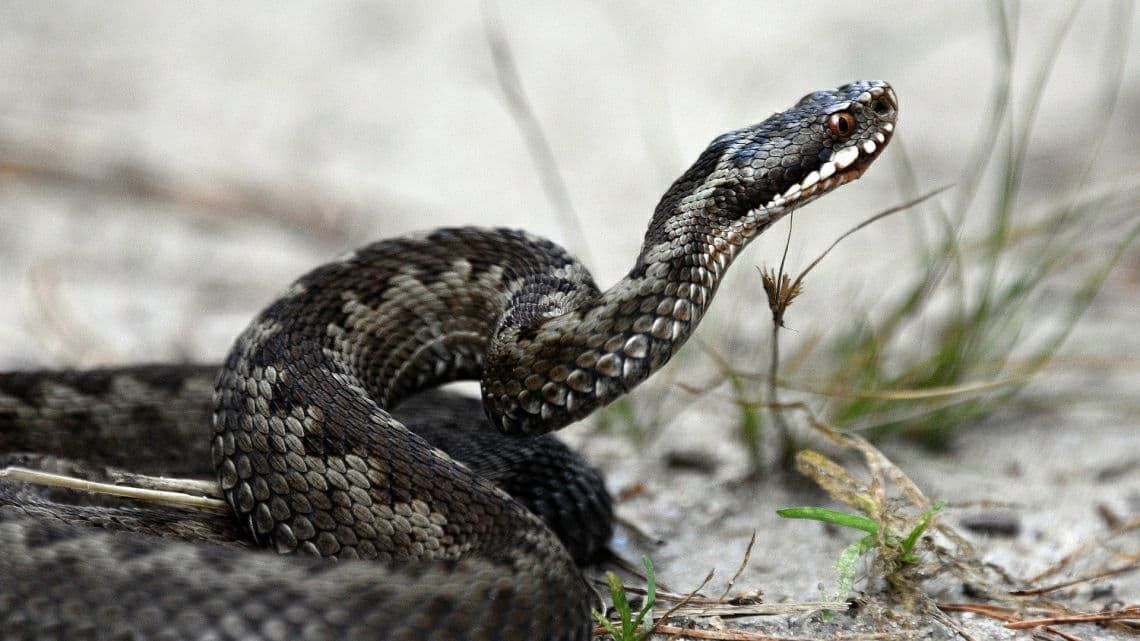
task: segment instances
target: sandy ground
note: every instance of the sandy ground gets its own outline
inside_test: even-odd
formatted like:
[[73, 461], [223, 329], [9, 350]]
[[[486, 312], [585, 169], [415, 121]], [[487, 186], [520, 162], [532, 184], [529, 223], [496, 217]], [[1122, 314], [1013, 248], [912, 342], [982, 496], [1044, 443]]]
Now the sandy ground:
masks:
[[[861, 181], [810, 207], [796, 219], [788, 265], [801, 268], [848, 226], [904, 197], [901, 157], [908, 157], [921, 190], [956, 182], [989, 118], [998, 63], [994, 13], [983, 3], [587, 3], [551, 10], [505, 1], [496, 9], [526, 94], [547, 138], [581, 222], [578, 232], [558, 215], [499, 87], [479, 3], [277, 5], [7, 2], [0, 6], [0, 297], [0, 367], [82, 366], [162, 360], [218, 360], [253, 313], [303, 270], [368, 240], [426, 227], [466, 224], [520, 226], [559, 240], [583, 256], [603, 285], [618, 279], [637, 251], [643, 226], [659, 194], [714, 135], [781, 110], [807, 91], [865, 77], [891, 80], [902, 100], [899, 134], [885, 158]], [[1140, 343], [1137, 338], [1140, 253], [1130, 250], [1068, 342], [1061, 363], [1046, 370], [1024, 393], [1041, 409], [1009, 411], [961, 432], [950, 452], [935, 455], [898, 441], [882, 447], [931, 496], [953, 501], [943, 516], [952, 524], [986, 517], [1017, 525], [1011, 536], [968, 535], [984, 556], [1019, 576], [1031, 575], [1106, 532], [1103, 512], [1134, 520], [1140, 512]], [[624, 530], [615, 545], [630, 558], [649, 552], [671, 588], [690, 590], [713, 567], [719, 571], [706, 592], [719, 595], [755, 530], [758, 548], [733, 590], [762, 590], [769, 602], [815, 600], [834, 585], [833, 561], [851, 535], [773, 516], [775, 508], [825, 499], [782, 474], [742, 483], [746, 465], [723, 388], [668, 422], [641, 446], [583, 424], [568, 435], [606, 470], [614, 490], [638, 489], [620, 511], [665, 541], [654, 546]], [[1140, 138], [1140, 51], [1129, 51], [1115, 116], [1106, 121], [1098, 98], [1112, 81], [1103, 50], [1115, 32], [1134, 39], [1140, 20], [1107, 2], [1092, 2], [1076, 15], [1062, 48], [1049, 44], [1070, 10], [1068, 2], [1039, 2], [1024, 7], [1016, 23], [1015, 112], [1022, 116], [1037, 60], [1056, 49], [1057, 64], [1037, 116], [1018, 215], [1031, 216], [1083, 189], [1134, 189], [1100, 221], [1134, 221]], [[790, 316], [787, 353], [807, 338], [856, 321], [850, 315], [899, 290], [913, 264], [915, 237], [934, 221], [916, 212], [882, 222], [845, 243], [819, 267]], [[769, 334], [754, 265], [774, 264], [785, 235], [782, 225], [742, 258], [699, 340], [736, 358], [738, 369], [761, 370]], [[897, 631], [899, 622], [806, 617], [748, 622], [761, 630], [818, 638], [848, 630]], [[1071, 590], [1068, 605], [1084, 610], [1140, 601], [1140, 579], [1135, 572]], [[701, 378], [682, 369], [696, 358], [683, 358], [642, 394], [684, 394], [675, 384]], [[1030, 638], [965, 615], [959, 618], [980, 638]], [[710, 465], [699, 471], [678, 470], [663, 463], [676, 451], [699, 452]], [[965, 601], [961, 584], [943, 580], [930, 589], [939, 601]], [[1110, 131], [1084, 183], [1089, 139], [1106, 126]], [[1070, 577], [1127, 559], [1106, 552]], [[1086, 625], [1068, 629], [1085, 640], [1119, 635]], [[902, 638], [950, 638], [944, 627], [932, 625]], [[1136, 532], [1118, 545], [1137, 558]], [[1039, 322], [1056, 323], [1047, 302]], [[1100, 227], [1089, 240], [1114, 233]]]

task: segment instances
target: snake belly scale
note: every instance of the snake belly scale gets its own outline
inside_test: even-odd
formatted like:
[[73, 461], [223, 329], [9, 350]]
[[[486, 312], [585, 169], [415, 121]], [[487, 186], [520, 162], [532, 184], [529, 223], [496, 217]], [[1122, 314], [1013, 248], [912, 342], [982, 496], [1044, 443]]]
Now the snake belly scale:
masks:
[[[628, 275], [603, 292], [579, 262], [550, 241], [507, 229], [454, 228], [374, 243], [302, 276], [240, 335], [223, 366], [192, 369], [215, 377], [212, 434], [201, 424], [202, 445], [209, 441], [209, 464], [244, 533], [257, 545], [296, 555], [280, 556], [231, 546], [159, 538], [110, 518], [93, 525], [26, 490], [0, 484], [0, 606], [5, 638], [288, 639], [496, 639], [512, 641], [589, 639], [591, 593], [578, 566], [596, 556], [612, 532], [610, 500], [596, 471], [547, 435], [623, 395], [663, 366], [692, 333], [709, 306], [726, 269], [749, 241], [787, 213], [862, 175], [891, 139], [898, 101], [889, 84], [863, 81], [807, 95], [792, 107], [755, 125], [718, 136], [664, 195], [653, 215], [640, 252]], [[42, 438], [63, 402], [82, 396], [58, 391], [93, 385], [83, 372], [0, 374], [0, 452], [56, 454], [68, 437]], [[397, 407], [426, 388], [459, 379], [480, 379], [486, 430], [397, 419]], [[128, 375], [165, 381], [167, 374], [135, 369]], [[111, 391], [114, 371], [95, 375]]]

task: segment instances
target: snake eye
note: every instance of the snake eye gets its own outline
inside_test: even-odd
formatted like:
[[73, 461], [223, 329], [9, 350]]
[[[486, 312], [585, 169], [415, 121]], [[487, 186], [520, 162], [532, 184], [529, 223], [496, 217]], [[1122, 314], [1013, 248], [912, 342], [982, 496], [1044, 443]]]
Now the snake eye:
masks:
[[840, 139], [845, 139], [852, 135], [854, 131], [856, 123], [854, 115], [846, 111], [840, 111], [829, 116], [827, 123], [828, 129], [832, 135]]

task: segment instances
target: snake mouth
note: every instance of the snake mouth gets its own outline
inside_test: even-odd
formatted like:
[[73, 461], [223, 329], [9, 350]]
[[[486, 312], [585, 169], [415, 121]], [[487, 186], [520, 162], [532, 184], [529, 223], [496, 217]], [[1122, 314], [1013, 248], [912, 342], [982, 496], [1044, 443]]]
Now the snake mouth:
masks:
[[[873, 162], [889, 142], [893, 133], [898, 104], [894, 91], [888, 87], [876, 87], [859, 95], [853, 102], [857, 102], [874, 111], [879, 120], [875, 132], [860, 140], [854, 141], [832, 152], [829, 158], [799, 181], [793, 184], [769, 203], [769, 207], [786, 207], [803, 204], [839, 186], [858, 179]], [[836, 111], [845, 108], [852, 103], [837, 104]]]
[[880, 130], [870, 138], [843, 147], [834, 152], [819, 168], [808, 173], [805, 177], [772, 200], [769, 206], [778, 207], [799, 204], [859, 178], [872, 163], [887, 143], [893, 130], [893, 123], [883, 123]]

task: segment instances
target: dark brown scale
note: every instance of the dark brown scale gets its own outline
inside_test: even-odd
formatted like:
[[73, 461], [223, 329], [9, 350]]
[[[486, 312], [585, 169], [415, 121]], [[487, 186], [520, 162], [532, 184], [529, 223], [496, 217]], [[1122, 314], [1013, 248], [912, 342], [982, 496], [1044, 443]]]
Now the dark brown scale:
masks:
[[[240, 336], [216, 379], [212, 440], [199, 408], [187, 412], [201, 436], [135, 433], [121, 443], [141, 449], [156, 440], [155, 468], [171, 467], [172, 448], [194, 453], [210, 442], [212, 468], [243, 534], [209, 538], [192, 534], [212, 526], [180, 515], [155, 520], [155, 530], [106, 508], [63, 505], [53, 497], [0, 484], [0, 576], [17, 578], [0, 589], [0, 609], [12, 638], [194, 636], [283, 638], [573, 640], [589, 639], [591, 595], [576, 565], [595, 559], [612, 532], [611, 504], [597, 471], [545, 433], [581, 418], [641, 383], [668, 361], [697, 327], [728, 266], [748, 241], [791, 210], [862, 174], [893, 133], [898, 102], [885, 82], [862, 82], [808, 95], [794, 107], [753, 126], [719, 136], [665, 194], [654, 213], [637, 259], [626, 277], [603, 293], [580, 264], [551, 242], [514, 230], [461, 228], [376, 243], [303, 276]], [[105, 453], [99, 443], [113, 434], [97, 426], [131, 414], [145, 425], [168, 418], [145, 398], [102, 415], [88, 403], [119, 387], [112, 372], [52, 383], [52, 374], [0, 377], [0, 441], [7, 451], [30, 451], [82, 459], [88, 447], [112, 465], [132, 466], [135, 453]], [[485, 419], [472, 420], [476, 402], [420, 390], [462, 377], [481, 379]], [[185, 391], [161, 370], [135, 371], [166, 402]], [[340, 558], [337, 564], [232, 549], [248, 539], [274, 550]], [[53, 383], [66, 391], [62, 405], [42, 390]], [[46, 436], [25, 435], [28, 425], [45, 427]], [[154, 535], [215, 543], [170, 542]]]

